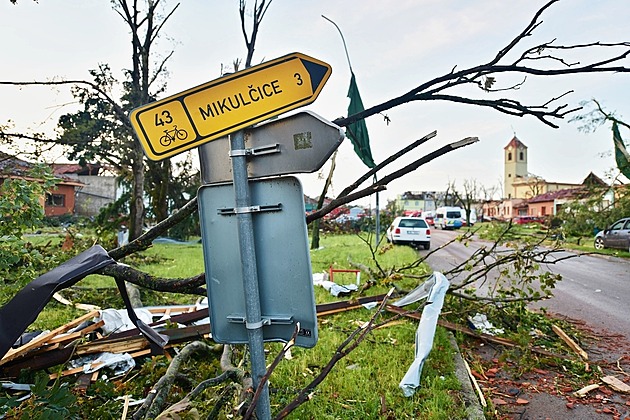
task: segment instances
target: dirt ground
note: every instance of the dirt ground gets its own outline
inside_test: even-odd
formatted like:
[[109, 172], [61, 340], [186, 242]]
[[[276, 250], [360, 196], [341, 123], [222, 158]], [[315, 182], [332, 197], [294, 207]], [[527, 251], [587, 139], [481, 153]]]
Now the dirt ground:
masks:
[[[494, 409], [494, 419], [545, 420], [597, 420], [601, 419], [618, 420], [630, 419], [630, 394], [617, 391], [602, 382], [601, 378], [612, 375], [626, 384], [630, 384], [630, 343], [622, 336], [608, 331], [594, 330], [585, 322], [564, 318], [581, 331], [580, 347], [588, 353], [588, 362], [581, 362], [576, 353], [577, 367], [569, 371], [565, 365], [542, 365], [525, 373], [519, 372], [522, 362], [513, 359], [518, 355], [506, 353], [506, 349], [492, 344], [479, 341], [470, 341], [461, 348], [466, 354], [472, 371], [490, 404]], [[598, 387], [590, 391], [583, 397], [578, 397], [574, 393], [588, 384], [598, 384]], [[576, 376], [580, 371], [587, 371], [582, 378]]]

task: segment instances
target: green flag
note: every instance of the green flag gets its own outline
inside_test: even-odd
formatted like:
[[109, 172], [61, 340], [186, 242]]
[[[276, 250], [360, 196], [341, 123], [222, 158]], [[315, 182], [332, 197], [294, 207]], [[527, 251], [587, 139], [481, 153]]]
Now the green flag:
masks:
[[[376, 165], [373, 160], [369, 143], [369, 136], [366, 124], [364, 119], [363, 119], [348, 125], [346, 128], [346, 135], [351, 141], [354, 146], [354, 149], [356, 153], [365, 164], [370, 168], [374, 168]], [[348, 107], [348, 116], [364, 111], [364, 107], [362, 102], [356, 82], [354, 73], [351, 73], [351, 79], [348, 94], [348, 98], [350, 98], [350, 103]]]
[[618, 126], [615, 120], [612, 127], [615, 152], [615, 159], [618, 167], [621, 172], [626, 178], [630, 179], [630, 154], [627, 150], [623, 141], [620, 134]]

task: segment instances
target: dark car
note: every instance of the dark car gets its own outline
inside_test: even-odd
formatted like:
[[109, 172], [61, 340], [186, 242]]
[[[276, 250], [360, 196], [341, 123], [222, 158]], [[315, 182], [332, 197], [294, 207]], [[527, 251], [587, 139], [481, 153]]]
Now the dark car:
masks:
[[630, 252], [630, 216], [619, 220], [614, 223], [608, 228], [597, 233], [595, 237], [594, 245], [596, 249], [613, 248], [626, 250]]

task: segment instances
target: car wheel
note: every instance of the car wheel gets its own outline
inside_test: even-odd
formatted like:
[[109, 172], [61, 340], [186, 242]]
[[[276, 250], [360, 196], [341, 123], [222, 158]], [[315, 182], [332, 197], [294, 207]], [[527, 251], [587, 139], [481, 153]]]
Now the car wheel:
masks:
[[424, 248], [425, 250], [429, 250], [430, 248], [430, 244], [428, 243], [426, 244], [424, 244]]
[[599, 237], [595, 239], [594, 246], [596, 249], [600, 250], [605, 248], [603, 240], [601, 237]]

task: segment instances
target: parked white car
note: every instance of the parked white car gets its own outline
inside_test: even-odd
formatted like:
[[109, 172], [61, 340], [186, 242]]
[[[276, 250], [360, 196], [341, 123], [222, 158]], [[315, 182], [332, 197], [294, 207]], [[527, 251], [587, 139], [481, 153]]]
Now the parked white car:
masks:
[[395, 244], [406, 244], [414, 246], [418, 246], [422, 245], [427, 251], [430, 247], [431, 234], [429, 226], [425, 219], [420, 217], [396, 217], [387, 230], [386, 235], [387, 242]]

